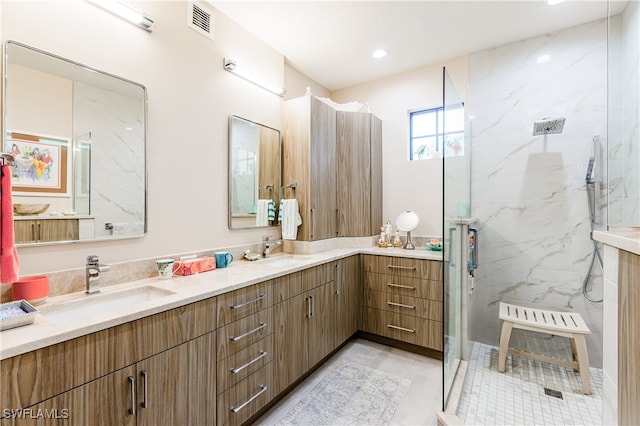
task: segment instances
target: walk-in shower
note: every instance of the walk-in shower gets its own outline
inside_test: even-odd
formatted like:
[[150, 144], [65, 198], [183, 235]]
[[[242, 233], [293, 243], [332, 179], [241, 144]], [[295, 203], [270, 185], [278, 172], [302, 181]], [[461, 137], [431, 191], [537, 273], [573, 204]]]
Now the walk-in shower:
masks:
[[593, 249], [589, 266], [582, 284], [582, 293], [585, 298], [591, 302], [597, 303], [601, 303], [603, 299], [596, 299], [591, 297], [588, 290], [589, 286], [589, 281], [592, 275], [596, 257], [602, 270], [603, 264], [602, 256], [599, 249], [598, 244], [593, 238], [594, 227], [597, 223], [597, 202], [598, 196], [596, 174], [596, 155], [599, 150], [599, 137], [597, 134], [593, 139], [594, 152], [592, 157], [588, 158], [587, 171], [585, 179], [586, 190], [589, 214], [590, 231], [589, 236], [593, 244]]

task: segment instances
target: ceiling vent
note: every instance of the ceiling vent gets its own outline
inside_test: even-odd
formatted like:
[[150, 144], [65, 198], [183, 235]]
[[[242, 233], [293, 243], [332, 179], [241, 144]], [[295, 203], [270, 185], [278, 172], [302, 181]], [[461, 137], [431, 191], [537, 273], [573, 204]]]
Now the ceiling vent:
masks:
[[212, 11], [200, 3], [195, 1], [188, 1], [187, 25], [202, 35], [214, 41], [214, 16]]

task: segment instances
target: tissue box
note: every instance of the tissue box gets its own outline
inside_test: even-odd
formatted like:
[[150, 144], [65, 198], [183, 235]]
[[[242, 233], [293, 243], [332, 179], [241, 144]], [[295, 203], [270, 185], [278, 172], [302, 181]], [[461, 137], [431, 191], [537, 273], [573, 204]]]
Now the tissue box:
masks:
[[187, 276], [216, 269], [216, 262], [215, 257], [203, 257], [199, 258], [191, 259], [181, 261], [179, 267], [175, 273], [176, 275]]

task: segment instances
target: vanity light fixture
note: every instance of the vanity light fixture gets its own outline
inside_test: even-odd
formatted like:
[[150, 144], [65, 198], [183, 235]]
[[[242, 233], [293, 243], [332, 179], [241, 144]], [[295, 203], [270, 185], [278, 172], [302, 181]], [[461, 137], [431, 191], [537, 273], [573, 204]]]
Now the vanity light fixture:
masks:
[[256, 75], [244, 68], [240, 66], [233, 60], [225, 58], [223, 63], [224, 69], [271, 92], [279, 96], [283, 96], [286, 92], [285, 88], [277, 85], [266, 80]]
[[142, 12], [119, 0], [88, 0], [93, 4], [123, 19], [133, 23], [139, 26], [147, 31], [151, 32], [154, 21]]

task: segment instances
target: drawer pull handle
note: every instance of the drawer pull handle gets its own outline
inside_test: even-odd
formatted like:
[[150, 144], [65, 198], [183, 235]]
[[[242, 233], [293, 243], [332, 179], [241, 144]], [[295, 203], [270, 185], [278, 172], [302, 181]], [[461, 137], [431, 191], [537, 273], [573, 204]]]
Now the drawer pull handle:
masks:
[[259, 326], [254, 329], [247, 332], [239, 336], [234, 336], [230, 337], [231, 342], [232, 341], [237, 341], [242, 339], [266, 327], [268, 323], [262, 322], [261, 322]]
[[266, 295], [264, 294], [260, 294], [259, 297], [253, 300], [242, 303], [235, 305], [231, 305], [231, 309], [238, 309], [242, 307], [246, 306], [253, 303], [256, 303], [264, 299], [265, 299]]
[[389, 324], [387, 324], [387, 327], [390, 328], [395, 329], [412, 333], [415, 333], [415, 330], [393, 325]]
[[391, 265], [387, 265], [388, 268], [393, 269], [411, 270], [415, 272], [416, 268], [415, 266], [403, 266]]
[[136, 399], [135, 382], [135, 378], [132, 376], [128, 376], [128, 381], [130, 386], [131, 404], [130, 408], [128, 409], [128, 413], [133, 416], [137, 415], [136, 414]]
[[386, 303], [390, 306], [394, 306], [398, 307], [411, 309], [415, 309], [415, 305], [409, 305], [398, 303], [396, 303], [389, 301]]
[[232, 407], [230, 410], [234, 413], [237, 413], [257, 398], [268, 389], [266, 385], [260, 385], [260, 390], [254, 395], [246, 401], [240, 405], [236, 407]]
[[140, 373], [143, 380], [143, 400], [141, 404], [142, 409], [143, 408], [148, 408], [148, 393], [147, 388], [148, 390], [147, 378], [147, 374], [146, 370], [144, 370]]
[[417, 288], [414, 286], [410, 286], [395, 284], [391, 283], [387, 283], [388, 288], [389, 287], [400, 288], [405, 289], [414, 290]]
[[252, 364], [256, 362], [267, 355], [268, 354], [266, 351], [262, 350], [258, 356], [252, 360], [239, 367], [233, 368], [230, 371], [235, 374], [239, 373], [241, 371]]

